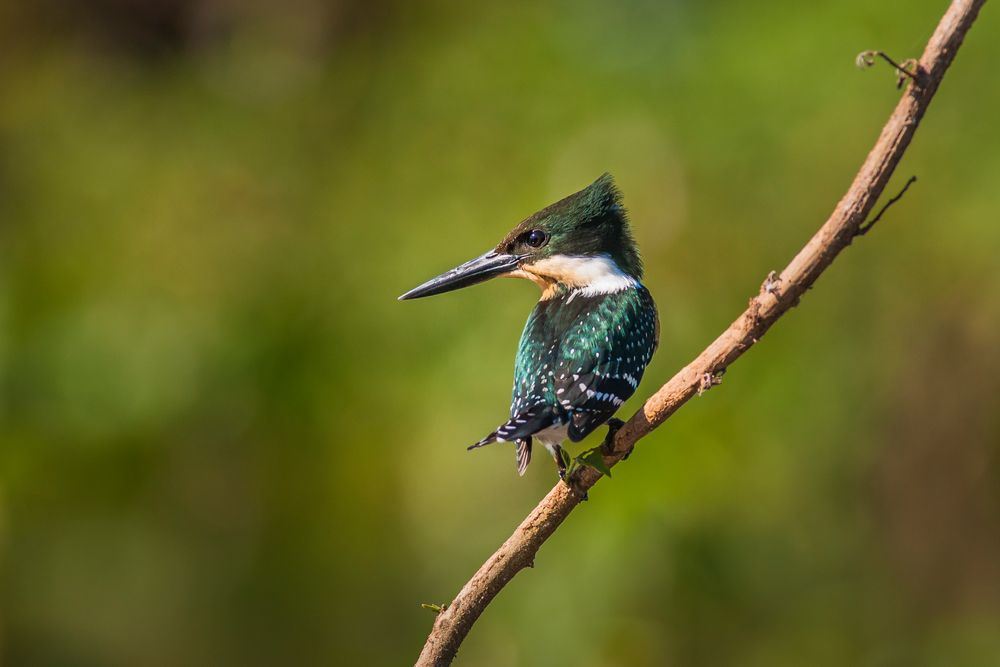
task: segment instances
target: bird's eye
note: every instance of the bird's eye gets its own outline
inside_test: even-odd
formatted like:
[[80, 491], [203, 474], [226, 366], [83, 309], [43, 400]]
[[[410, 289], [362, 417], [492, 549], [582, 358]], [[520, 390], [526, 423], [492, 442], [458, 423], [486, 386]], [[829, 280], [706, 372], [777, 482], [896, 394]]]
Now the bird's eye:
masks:
[[535, 229], [528, 234], [525, 241], [530, 247], [538, 248], [545, 244], [548, 239], [548, 235], [542, 229]]

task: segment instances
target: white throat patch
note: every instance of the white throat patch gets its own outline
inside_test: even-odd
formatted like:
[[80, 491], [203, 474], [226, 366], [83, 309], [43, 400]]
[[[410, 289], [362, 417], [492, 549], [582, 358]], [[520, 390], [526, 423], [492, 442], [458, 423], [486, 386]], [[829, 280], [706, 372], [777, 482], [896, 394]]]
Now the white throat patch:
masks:
[[543, 288], [542, 300], [550, 298], [555, 294], [555, 287], [560, 284], [568, 287], [574, 291], [573, 296], [592, 296], [617, 292], [638, 286], [639, 282], [621, 270], [611, 257], [603, 254], [592, 256], [557, 255], [523, 266], [516, 275], [534, 280]]

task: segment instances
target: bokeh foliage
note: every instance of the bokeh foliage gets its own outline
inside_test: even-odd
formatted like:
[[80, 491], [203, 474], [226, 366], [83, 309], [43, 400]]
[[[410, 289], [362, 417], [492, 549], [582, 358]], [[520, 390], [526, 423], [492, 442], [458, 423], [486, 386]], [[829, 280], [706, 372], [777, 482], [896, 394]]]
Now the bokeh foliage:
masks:
[[[780, 268], [818, 227], [849, 182], [897, 98], [891, 71], [854, 69], [854, 54], [877, 47], [901, 59], [918, 55], [945, 2], [545, 2], [526, 4], [438, 2], [231, 3], [219, 0], [45, 2], [0, 5], [0, 650], [9, 665], [402, 665], [414, 659], [433, 618], [419, 604], [447, 601], [555, 480], [543, 456], [519, 480], [509, 448], [464, 451], [505, 416], [515, 344], [536, 288], [505, 280], [425, 301], [396, 303], [399, 292], [487, 248], [529, 213], [611, 171], [625, 194], [662, 320], [662, 345], [627, 413], [728, 324], [771, 269]], [[1000, 296], [998, 17], [988, 5], [950, 72], [895, 181], [917, 173], [921, 181], [709, 395], [694, 401], [639, 446], [487, 611], [459, 655], [466, 665], [994, 665], [1000, 657]]]

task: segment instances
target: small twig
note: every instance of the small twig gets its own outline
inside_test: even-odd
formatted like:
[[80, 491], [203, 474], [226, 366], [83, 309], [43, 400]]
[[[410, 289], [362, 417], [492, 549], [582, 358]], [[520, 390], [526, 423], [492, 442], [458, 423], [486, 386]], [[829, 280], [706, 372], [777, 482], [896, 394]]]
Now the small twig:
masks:
[[702, 375], [697, 391], [697, 395], [700, 396], [713, 387], [722, 384], [722, 377], [725, 373], [725, 368], [712, 372], [707, 372]]
[[[855, 61], [857, 66], [862, 69], [870, 67], [874, 65], [876, 57], [880, 57], [893, 67], [897, 74], [897, 80], [896, 84], [897, 88], [901, 88], [906, 79], [909, 78], [913, 81], [915, 85], [919, 85], [920, 66], [918, 61], [912, 58], [905, 60], [902, 64], [898, 64], [884, 52], [876, 50], [869, 50], [861, 52], [857, 57]], [[909, 70], [913, 67], [913, 71]]]
[[435, 603], [421, 603], [421, 607], [428, 610], [432, 611], [437, 614], [441, 613], [447, 609], [448, 605], [447, 603], [443, 603], [439, 604]]
[[780, 285], [782, 280], [777, 271], [771, 270], [762, 284], [760, 290], [760, 295], [769, 294], [780, 295]]
[[880, 220], [884, 213], [904, 195], [912, 183], [918, 181], [915, 175], [909, 178], [904, 186], [896, 195], [889, 199], [872, 219], [859, 225], [854, 236], [863, 236]]

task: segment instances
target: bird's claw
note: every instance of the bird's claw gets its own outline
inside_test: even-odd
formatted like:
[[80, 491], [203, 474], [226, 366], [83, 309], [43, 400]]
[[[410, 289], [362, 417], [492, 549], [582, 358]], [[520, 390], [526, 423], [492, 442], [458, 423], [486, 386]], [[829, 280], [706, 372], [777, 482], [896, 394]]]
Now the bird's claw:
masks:
[[[603, 454], [610, 456], [614, 454], [614, 440], [617, 432], [626, 422], [616, 418], [612, 418], [607, 421], [608, 431], [601, 446], [601, 450]], [[627, 460], [635, 446], [632, 444], [622, 458], [622, 460]]]
[[569, 467], [572, 462], [567, 452], [562, 447], [557, 445], [554, 452], [554, 457], [558, 470], [559, 480], [566, 481], [568, 471]]

